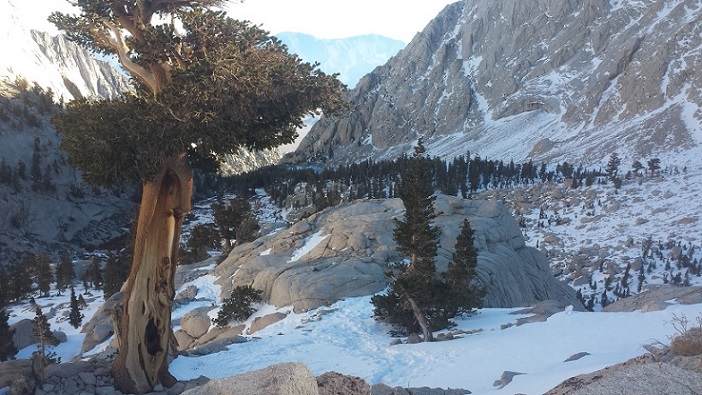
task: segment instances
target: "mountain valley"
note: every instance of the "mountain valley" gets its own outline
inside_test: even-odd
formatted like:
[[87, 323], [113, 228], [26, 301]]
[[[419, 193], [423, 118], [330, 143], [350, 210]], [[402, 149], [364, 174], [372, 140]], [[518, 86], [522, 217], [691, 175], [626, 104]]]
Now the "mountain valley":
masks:
[[[585, 393], [566, 386], [599, 381], [582, 375], [597, 373], [612, 381], [620, 369], [644, 366], [643, 383], [679, 382], [701, 390], [699, 354], [681, 356], [670, 351], [672, 340], [702, 326], [702, 221], [700, 217], [702, 182], [702, 37], [702, 5], [692, 0], [537, 0], [530, 2], [463, 0], [449, 5], [408, 45], [372, 35], [341, 40], [318, 40], [300, 33], [284, 33], [278, 37], [307, 61], [328, 60], [330, 72], [340, 72], [348, 87], [349, 111], [319, 119], [293, 152], [239, 150], [214, 174], [195, 173], [193, 212], [185, 214], [172, 315], [171, 371], [179, 381], [171, 388], [157, 387], [156, 394], [198, 393], [223, 384], [228, 376], [282, 363], [302, 362], [312, 379], [332, 370], [364, 382], [373, 395], [409, 394], [426, 386], [429, 394]], [[13, 55], [0, 62], [0, 269], [17, 267], [28, 254], [48, 253], [55, 271], [62, 251], [70, 251], [77, 275], [72, 285], [85, 301], [82, 325], [69, 326], [70, 295], [53, 286], [46, 296], [35, 287], [7, 305], [9, 325], [26, 334], [38, 305], [64, 341], [51, 349], [62, 359], [36, 393], [50, 395], [80, 391], [119, 395], [108, 368], [118, 352], [114, 321], [124, 293], [108, 294], [86, 280], [92, 260], [104, 269], [112, 256], [129, 253], [140, 186], [90, 187], [72, 165], [50, 120], [71, 99], [117, 97], [132, 88], [124, 75], [64, 38], [26, 29], [11, 0], [0, 0], [0, 36], [13, 37]], [[455, 327], [436, 332], [437, 342], [418, 343], [375, 318], [371, 296], [387, 292], [390, 270], [403, 260], [393, 233], [405, 210], [398, 193], [408, 158], [421, 141], [431, 162], [439, 243], [435, 266], [443, 273], [452, 259], [461, 222], [468, 218], [475, 234], [477, 280], [486, 291], [482, 309], [456, 317]], [[249, 286], [262, 291], [250, 317], [219, 326], [214, 321], [235, 288]], [[38, 348], [33, 338], [24, 336], [12, 369], [32, 371], [26, 362]], [[4, 368], [0, 370], [0, 394], [10, 393], [19, 383]], [[619, 380], [631, 394], [638, 393], [631, 377]], [[247, 220], [252, 238], [235, 237]], [[0, 280], [0, 303], [11, 287]], [[252, 212], [232, 214], [239, 204]]]

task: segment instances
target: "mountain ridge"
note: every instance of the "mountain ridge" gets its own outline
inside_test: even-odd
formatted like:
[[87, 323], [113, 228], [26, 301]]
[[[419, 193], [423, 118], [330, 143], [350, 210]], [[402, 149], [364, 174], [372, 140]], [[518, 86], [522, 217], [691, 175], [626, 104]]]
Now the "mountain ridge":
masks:
[[319, 62], [322, 70], [328, 74], [339, 73], [339, 79], [345, 84], [351, 88], [366, 74], [389, 59], [406, 46], [404, 42], [379, 35], [373, 34], [362, 35], [339, 39], [321, 39], [308, 34], [293, 32], [282, 32], [275, 35], [288, 46], [290, 52], [298, 54], [304, 60], [310, 62]]
[[[421, 135], [429, 154], [450, 158], [470, 152], [497, 159], [521, 161], [569, 161], [586, 165], [599, 165], [615, 150], [626, 161], [654, 155], [688, 152], [702, 143], [701, 77], [694, 71], [702, 61], [700, 26], [702, 7], [691, 0], [653, 0], [631, 3], [612, 0], [560, 1], [541, 0], [530, 3], [466, 0], [447, 6], [410, 44], [387, 63], [365, 76], [348, 96], [352, 109], [342, 116], [322, 118], [287, 161], [321, 160], [333, 165], [367, 159], [392, 159], [409, 152]], [[696, 160], [692, 154], [680, 160]]]
[[23, 22], [24, 16], [11, 0], [0, 1], [0, 37], [7, 45], [4, 56], [0, 60], [0, 77], [7, 82], [12, 82], [18, 78], [37, 83], [42, 88], [51, 90], [57, 99], [69, 100], [79, 98], [116, 97], [129, 90], [129, 85], [126, 77], [118, 72], [106, 62], [96, 59], [86, 50], [71, 42], [63, 35], [55, 35], [27, 28]]

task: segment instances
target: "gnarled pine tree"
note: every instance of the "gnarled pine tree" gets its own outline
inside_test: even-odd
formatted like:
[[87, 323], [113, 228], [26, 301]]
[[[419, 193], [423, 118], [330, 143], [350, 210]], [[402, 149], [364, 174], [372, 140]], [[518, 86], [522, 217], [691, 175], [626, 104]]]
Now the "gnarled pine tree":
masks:
[[116, 386], [124, 392], [145, 393], [160, 383], [169, 387], [175, 380], [168, 371], [167, 355], [172, 331], [170, 314], [174, 292], [174, 276], [182, 217], [191, 209], [192, 167], [214, 172], [223, 154], [234, 154], [239, 147], [264, 149], [292, 142], [304, 116], [321, 110], [330, 113], [343, 107], [343, 86], [335, 77], [324, 74], [313, 64], [304, 63], [278, 40], [250, 23], [233, 20], [211, 7], [224, 5], [224, 0], [83, 0], [73, 2], [81, 12], [77, 15], [53, 13], [49, 19], [72, 40], [95, 52], [116, 56], [122, 66], [132, 77], [134, 90], [120, 99], [93, 101], [80, 100], [69, 103], [65, 112], [54, 118], [54, 125], [64, 136], [62, 146], [68, 153], [70, 162], [83, 171], [86, 180], [99, 186], [128, 181], [141, 181], [143, 188], [131, 271], [127, 281], [121, 318], [116, 326], [120, 352], [113, 367]]

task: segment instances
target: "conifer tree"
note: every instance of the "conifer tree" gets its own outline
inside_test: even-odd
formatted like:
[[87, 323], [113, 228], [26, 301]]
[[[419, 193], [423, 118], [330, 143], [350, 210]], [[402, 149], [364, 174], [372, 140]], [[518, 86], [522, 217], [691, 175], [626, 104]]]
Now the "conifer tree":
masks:
[[399, 193], [405, 207], [404, 221], [396, 221], [396, 227], [393, 235], [397, 245], [398, 252], [407, 259], [407, 263], [403, 262], [394, 266], [389, 274], [391, 282], [387, 295], [376, 295], [371, 299], [375, 307], [374, 314], [376, 318], [394, 325], [406, 334], [421, 330], [424, 341], [433, 341], [433, 329], [439, 329], [430, 322], [431, 317], [441, 317], [441, 314], [435, 314], [435, 303], [446, 295], [446, 284], [436, 277], [435, 258], [438, 247], [439, 229], [430, 223], [436, 217], [433, 204], [435, 199], [433, 186], [432, 165], [429, 159], [424, 156], [425, 150], [420, 138], [413, 157], [405, 161]]
[[87, 307], [87, 303], [82, 294], [81, 293], [78, 297], [78, 306], [81, 310]]
[[10, 283], [10, 299], [16, 301], [20, 301], [27, 297], [32, 291], [32, 279], [30, 273], [30, 271], [34, 264], [34, 255], [32, 254], [24, 256], [21, 262], [12, 264], [10, 267], [9, 275]]
[[609, 161], [606, 168], [607, 175], [609, 180], [613, 181], [617, 178], [620, 164], [621, 164], [621, 160], [616, 152], [611, 154]]
[[103, 290], [105, 299], [107, 299], [119, 291], [127, 277], [127, 270], [126, 263], [111, 254], [107, 258], [104, 276], [104, 285]]
[[68, 318], [69, 324], [75, 328], [77, 328], [82, 324], [83, 315], [80, 311], [78, 300], [76, 297], [75, 291], [73, 287], [71, 287], [70, 310]]
[[95, 289], [100, 289], [103, 284], [103, 272], [100, 259], [96, 256], [93, 256], [86, 272], [87, 278], [87, 282]]
[[49, 257], [47, 253], [42, 253], [36, 256], [36, 280], [40, 295], [45, 297], [49, 295], [54, 276], [51, 268], [49, 262]]
[[59, 262], [56, 267], [56, 278], [57, 290], [60, 292], [64, 290], [72, 285], [75, 279], [75, 273], [72, 260], [67, 250], [62, 250], [60, 256]]
[[11, 291], [10, 286], [8, 275], [4, 267], [0, 264], [0, 308], [4, 308], [10, 300]]
[[438, 238], [440, 230], [430, 223], [435, 219], [434, 204], [435, 199], [432, 178], [432, 168], [430, 160], [424, 156], [426, 151], [420, 138], [413, 157], [405, 163], [405, 168], [402, 173], [402, 180], [400, 186], [399, 194], [405, 208], [404, 221], [397, 221], [393, 236], [398, 246], [398, 250], [401, 255], [409, 259], [408, 271], [426, 279], [435, 274], [435, 259], [438, 247]]
[[4, 308], [0, 310], [0, 362], [2, 362], [13, 359], [15, 355], [18, 351], [14, 345], [13, 338], [15, 330], [9, 327], [9, 314]]
[[648, 168], [651, 173], [652, 178], [660, 169], [660, 163], [661, 163], [660, 159], [656, 158], [652, 158], [647, 161]]
[[46, 351], [48, 346], [55, 346], [59, 344], [59, 340], [54, 336], [50, 328], [47, 318], [43, 314], [40, 306], [36, 306], [35, 313], [33, 334], [38, 341], [38, 350], [32, 354], [32, 366], [35, 377], [42, 382], [45, 378], [45, 369], [49, 364], [56, 363], [60, 363], [60, 358], [56, 357], [55, 353]]
[[216, 174], [221, 160], [243, 148], [262, 150], [293, 142], [305, 115], [336, 112], [344, 107], [343, 86], [335, 76], [326, 74], [288, 51], [281, 41], [249, 22], [232, 20], [220, 9], [226, 0], [83, 0], [70, 2], [76, 6], [77, 15], [54, 12], [49, 19], [72, 40], [92, 51], [115, 56], [132, 79], [133, 89], [122, 98], [93, 101], [79, 100], [69, 103], [65, 112], [51, 119], [57, 130], [63, 133], [62, 147], [68, 152], [70, 162], [82, 170], [86, 181], [106, 186], [125, 181], [142, 183], [142, 195], [131, 270], [128, 278], [118, 334], [119, 352], [113, 366], [114, 385], [123, 392], [146, 393], [159, 383], [169, 387], [177, 381], [168, 371], [168, 357], [172, 334], [170, 314], [173, 302], [175, 269], [178, 259], [180, 232], [185, 215], [190, 211], [193, 186], [193, 169]]
[[243, 321], [256, 311], [253, 305], [262, 301], [262, 291], [249, 286], [237, 286], [232, 291], [230, 297], [224, 300], [221, 308], [218, 313], [217, 318], [211, 320], [219, 327], [224, 327], [233, 319], [239, 321]]
[[450, 293], [448, 296], [446, 311], [447, 318], [452, 318], [458, 315], [471, 313], [474, 309], [481, 306], [485, 292], [481, 284], [478, 283], [477, 276], [477, 252], [474, 245], [474, 232], [467, 217], [463, 222], [460, 232], [456, 239], [455, 249], [452, 258], [444, 275], [445, 279], [449, 286]]

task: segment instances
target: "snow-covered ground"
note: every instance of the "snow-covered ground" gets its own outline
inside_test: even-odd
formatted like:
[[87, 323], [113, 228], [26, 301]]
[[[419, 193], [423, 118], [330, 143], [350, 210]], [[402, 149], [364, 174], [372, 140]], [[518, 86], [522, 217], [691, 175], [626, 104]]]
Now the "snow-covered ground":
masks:
[[[286, 318], [250, 336], [248, 342], [229, 346], [226, 351], [199, 357], [178, 357], [171, 363], [170, 370], [177, 378], [185, 380], [203, 375], [213, 378], [224, 377], [287, 361], [302, 361], [316, 374], [332, 371], [359, 376], [371, 383], [383, 383], [394, 386], [418, 386], [465, 388], [476, 394], [542, 393], [570, 377], [602, 368], [645, 353], [644, 344], [667, 343], [676, 332], [672, 324], [675, 315], [692, 318], [702, 316], [702, 305], [674, 305], [663, 311], [643, 313], [585, 313], [566, 310], [551, 317], [547, 321], [500, 329], [503, 325], [516, 322], [522, 315], [511, 314], [517, 309], [481, 309], [476, 315], [459, 320], [457, 329], [478, 332], [448, 341], [410, 345], [390, 345], [389, 327], [372, 320], [371, 296], [346, 299], [331, 306], [299, 314], [292, 312], [292, 308], [281, 308], [265, 305], [249, 320], [277, 311], [287, 313]], [[69, 325], [62, 313], [68, 309], [66, 294], [60, 297], [36, 299], [46, 314], [52, 306], [58, 306], [57, 314], [50, 319], [51, 327], [66, 332], [69, 340], [54, 349], [65, 362], [78, 355], [84, 335]], [[207, 275], [188, 283], [197, 285], [200, 295], [216, 299], [220, 293], [213, 276]], [[12, 307], [10, 322], [34, 317], [34, 311], [27, 305]], [[492, 386], [504, 371], [524, 373], [503, 389]], [[185, 311], [211, 302], [200, 301], [174, 311], [174, 317], [179, 318]], [[83, 313], [89, 317], [99, 306], [101, 298], [97, 298]], [[18, 358], [28, 358], [37, 346], [30, 346], [20, 351]], [[575, 361], [564, 362], [569, 356], [581, 352], [592, 354]], [[93, 352], [105, 347], [106, 341]]]
[[[51, 297], [36, 298], [37, 305], [41, 307], [43, 315], [47, 317], [52, 331], [60, 331], [66, 334], [67, 341], [51, 348], [63, 362], [67, 362], [80, 353], [82, 343], [85, 337], [85, 333], [80, 333], [81, 327], [75, 328], [68, 323], [68, 316], [70, 309], [70, 290], [63, 292], [59, 297], [54, 290]], [[82, 323], [86, 324], [104, 302], [102, 291], [91, 290], [88, 294], [82, 295], [88, 304], [81, 312], [84, 316]], [[9, 321], [10, 325], [23, 319], [33, 320], [36, 316], [35, 307], [26, 302], [18, 305], [13, 305], [8, 309], [10, 314]], [[37, 346], [33, 345], [20, 350], [15, 357], [21, 359], [30, 358], [32, 353], [37, 350]], [[75, 291], [77, 297], [83, 290], [82, 286], [78, 286]]]
[[[391, 345], [390, 328], [373, 320], [369, 296], [347, 299], [331, 306], [300, 314], [287, 307], [262, 306], [248, 321], [280, 310], [288, 317], [250, 336], [248, 342], [229, 346], [226, 351], [206, 356], [177, 357], [169, 369], [179, 379], [189, 379], [204, 375], [212, 378], [228, 376], [287, 361], [299, 361], [308, 365], [315, 374], [332, 371], [359, 376], [371, 383], [383, 383], [394, 386], [464, 387], [476, 394], [542, 393], [572, 376], [593, 371], [646, 353], [644, 345], [668, 342], [677, 333], [673, 325], [675, 316], [702, 317], [702, 305], [672, 305], [663, 311], [620, 313], [581, 313], [567, 309], [543, 322], [502, 328], [520, 318], [515, 309], [481, 309], [476, 315], [456, 321], [460, 330], [477, 332], [448, 341], [411, 345]], [[658, 264], [651, 272], [645, 271], [645, 284], [663, 283], [663, 272], [685, 272], [672, 261], [669, 270], [664, 265], [675, 246], [662, 249], [663, 256], [643, 256], [641, 242], [650, 236], [656, 248], [672, 239], [693, 261], [702, 257], [699, 237], [702, 227], [698, 217], [702, 173], [695, 169], [665, 172], [661, 177], [626, 182], [618, 192], [609, 184], [574, 190], [561, 186], [561, 193], [525, 191], [506, 203], [527, 220], [525, 231], [529, 244], [550, 253], [554, 269], [568, 268], [577, 257], [587, 262], [612, 262], [617, 269], [613, 275], [619, 283], [626, 265], [641, 259]], [[54, 349], [65, 362], [78, 355], [84, 335], [67, 323], [68, 294], [59, 297], [37, 298], [46, 315], [54, 307], [56, 312], [50, 320], [52, 329], [65, 331], [69, 340]], [[172, 313], [175, 321], [192, 308], [220, 303], [220, 289], [212, 275], [206, 275], [181, 286], [196, 285], [202, 300], [180, 307]], [[280, 221], [284, 212], [269, 205], [261, 191], [255, 211], [262, 221]], [[600, 273], [598, 263], [579, 267], [579, 273], [591, 274], [597, 285], [596, 297], [603, 289], [607, 272]], [[34, 316], [34, 310], [26, 304], [11, 307], [10, 323]], [[505, 370], [522, 373], [503, 389], [492, 386]], [[570, 218], [568, 221], [537, 226], [542, 204], [548, 217]], [[83, 313], [90, 318], [102, 301], [100, 293], [93, 291], [94, 299]], [[316, 235], [299, 248], [295, 256], [300, 256], [321, 240]], [[632, 269], [630, 288], [635, 294], [638, 272]], [[20, 351], [17, 357], [26, 358], [37, 348], [32, 346]], [[590, 354], [576, 361], [564, 362], [568, 357], [581, 352]], [[700, 276], [688, 274], [691, 284], [702, 284]], [[561, 276], [572, 284], [576, 279], [571, 273]], [[106, 342], [86, 355], [100, 351]], [[218, 313], [215, 308], [209, 314], [213, 318]], [[587, 292], [588, 286], [574, 286]], [[197, 206], [206, 211], [208, 204]], [[203, 213], [202, 220], [212, 218]]]
[[[662, 163], [661, 175], [640, 177], [625, 181], [619, 190], [611, 183], [582, 186], [574, 189], [564, 184], [539, 184], [519, 188], [507, 194], [502, 190], [489, 190], [482, 195], [489, 200], [493, 195], [506, 196], [505, 203], [512, 208], [515, 216], [525, 218], [523, 232], [529, 245], [540, 249], [549, 256], [551, 266], [561, 279], [588, 296], [593, 293], [598, 307], [604, 288], [605, 279], [611, 275], [611, 288], [606, 292], [611, 302], [619, 298], [612, 293], [619, 283], [619, 289], [627, 266], [630, 266], [628, 287], [631, 294], [637, 293], [640, 273], [643, 285], [671, 283], [679, 273], [682, 282], [687, 281], [691, 285], [702, 285], [702, 278], [689, 264], [700, 265], [702, 261], [702, 221], [700, 217], [702, 185], [702, 170], [696, 165], [688, 167]], [[644, 244], [648, 239], [652, 244], [644, 255]], [[594, 291], [588, 283], [591, 277], [596, 287]], [[626, 172], [629, 165], [621, 165], [622, 172]]]
[[[449, 341], [409, 345], [390, 345], [391, 338], [387, 335], [388, 327], [373, 321], [370, 297], [358, 297], [339, 302], [329, 307], [302, 314], [290, 313], [287, 318], [256, 333], [249, 342], [230, 346], [227, 351], [200, 357], [180, 357], [173, 361], [170, 370], [180, 379], [196, 378], [200, 375], [211, 377], [224, 377], [286, 361], [298, 361], [307, 364], [315, 374], [333, 371], [359, 376], [371, 383], [384, 383], [394, 386], [461, 388], [472, 390], [473, 394], [515, 393], [540, 394], [570, 377], [602, 368], [645, 353], [644, 345], [658, 342], [667, 343], [675, 331], [671, 324], [674, 314], [696, 317], [702, 315], [702, 305], [685, 306], [677, 304], [664, 311], [645, 313], [586, 313], [567, 311], [554, 315], [545, 322], [500, 329], [501, 325], [515, 322], [521, 316], [510, 314], [515, 309], [482, 309], [477, 315], [458, 321], [458, 329], [482, 331]], [[504, 370], [525, 373], [515, 377], [513, 382], [500, 391], [492, 385], [499, 379]], [[563, 361], [580, 351], [592, 354], [574, 362]]]

